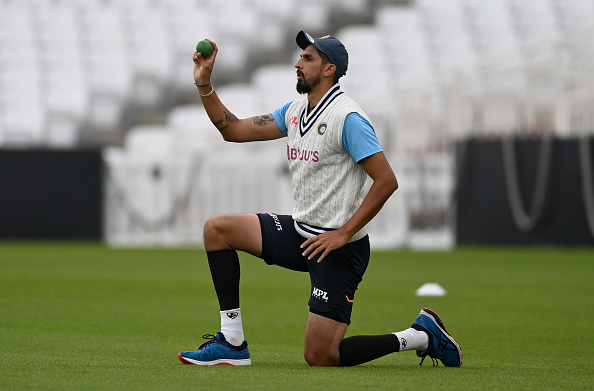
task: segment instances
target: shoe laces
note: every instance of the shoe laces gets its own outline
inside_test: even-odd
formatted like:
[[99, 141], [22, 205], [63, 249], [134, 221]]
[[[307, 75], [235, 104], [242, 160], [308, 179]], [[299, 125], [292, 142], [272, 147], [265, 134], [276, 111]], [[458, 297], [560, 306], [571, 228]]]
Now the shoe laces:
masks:
[[204, 349], [212, 345], [217, 343], [219, 341], [216, 339], [216, 335], [209, 334], [205, 334], [201, 337], [206, 340], [208, 341], [204, 343], [197, 348], [196, 351]]
[[[426, 357], [429, 356], [433, 362], [433, 366], [436, 367], [439, 365], [439, 360], [443, 359], [441, 355], [435, 354], [436, 350], [436, 347], [440, 349], [445, 350], [449, 341], [444, 335], [435, 333], [433, 331], [429, 330], [428, 334], [432, 340], [428, 349], [422, 352], [418, 351], [416, 355], [422, 359], [419, 365], [422, 365]], [[433, 354], [429, 352], [433, 351]]]
[[421, 352], [417, 352], [418, 357], [421, 357], [421, 361], [419, 364], [421, 367], [426, 357], [430, 357], [432, 361], [433, 367], [435, 367], [439, 366], [439, 363], [438, 356], [434, 356], [429, 354], [428, 351], [425, 351]]

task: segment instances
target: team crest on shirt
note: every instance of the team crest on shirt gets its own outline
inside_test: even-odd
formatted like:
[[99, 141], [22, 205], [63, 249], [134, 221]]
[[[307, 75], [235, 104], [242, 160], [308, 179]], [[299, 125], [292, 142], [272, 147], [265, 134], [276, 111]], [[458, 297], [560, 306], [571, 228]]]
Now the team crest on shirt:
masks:
[[321, 122], [317, 127], [317, 132], [321, 137], [326, 132], [328, 125], [326, 122]]

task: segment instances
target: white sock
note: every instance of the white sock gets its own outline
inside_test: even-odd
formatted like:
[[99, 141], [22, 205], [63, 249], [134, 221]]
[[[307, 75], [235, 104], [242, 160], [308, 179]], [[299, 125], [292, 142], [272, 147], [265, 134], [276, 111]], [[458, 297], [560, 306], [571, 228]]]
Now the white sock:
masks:
[[226, 340], [234, 346], [238, 346], [242, 344], [245, 338], [244, 336], [242, 322], [241, 314], [241, 310], [239, 308], [231, 310], [220, 311], [221, 317], [221, 331], [225, 337]]
[[414, 350], [421, 351], [425, 351], [428, 347], [429, 338], [426, 332], [416, 330], [412, 328], [409, 328], [403, 331], [399, 332], [392, 333], [396, 335], [400, 343], [400, 351]]

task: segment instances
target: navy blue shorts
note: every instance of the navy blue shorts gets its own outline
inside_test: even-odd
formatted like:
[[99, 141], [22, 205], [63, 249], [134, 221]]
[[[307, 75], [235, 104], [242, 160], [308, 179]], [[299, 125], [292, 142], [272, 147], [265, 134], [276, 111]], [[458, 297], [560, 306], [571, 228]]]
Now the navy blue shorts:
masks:
[[350, 325], [350, 320], [355, 293], [369, 262], [370, 254], [369, 236], [350, 243], [328, 254], [322, 262], [318, 263], [316, 257], [310, 260], [302, 255], [303, 250], [299, 247], [306, 239], [299, 235], [295, 229], [291, 215], [258, 214], [261, 225], [263, 241], [263, 251], [261, 257], [268, 265], [277, 265], [292, 270], [304, 272], [309, 272], [311, 283], [311, 295], [308, 304], [312, 312]]

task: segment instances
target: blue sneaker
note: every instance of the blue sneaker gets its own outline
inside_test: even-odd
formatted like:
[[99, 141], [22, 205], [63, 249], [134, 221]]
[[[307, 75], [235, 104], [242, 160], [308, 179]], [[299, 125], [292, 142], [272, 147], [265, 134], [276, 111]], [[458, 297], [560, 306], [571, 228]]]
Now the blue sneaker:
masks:
[[434, 366], [438, 363], [437, 359], [441, 360], [444, 365], [450, 367], [461, 367], [463, 355], [460, 347], [456, 341], [446, 330], [439, 316], [432, 310], [424, 307], [411, 327], [419, 331], [423, 331], [427, 333], [429, 337], [428, 349], [424, 351], [417, 351], [417, 356], [422, 358], [420, 366], [428, 355], [432, 359]]
[[195, 351], [183, 351], [178, 354], [179, 360], [185, 364], [204, 365], [251, 365], [250, 354], [245, 340], [240, 346], [235, 346], [226, 341], [225, 337], [221, 332], [217, 332], [216, 335], [207, 334], [202, 337], [208, 340]]

